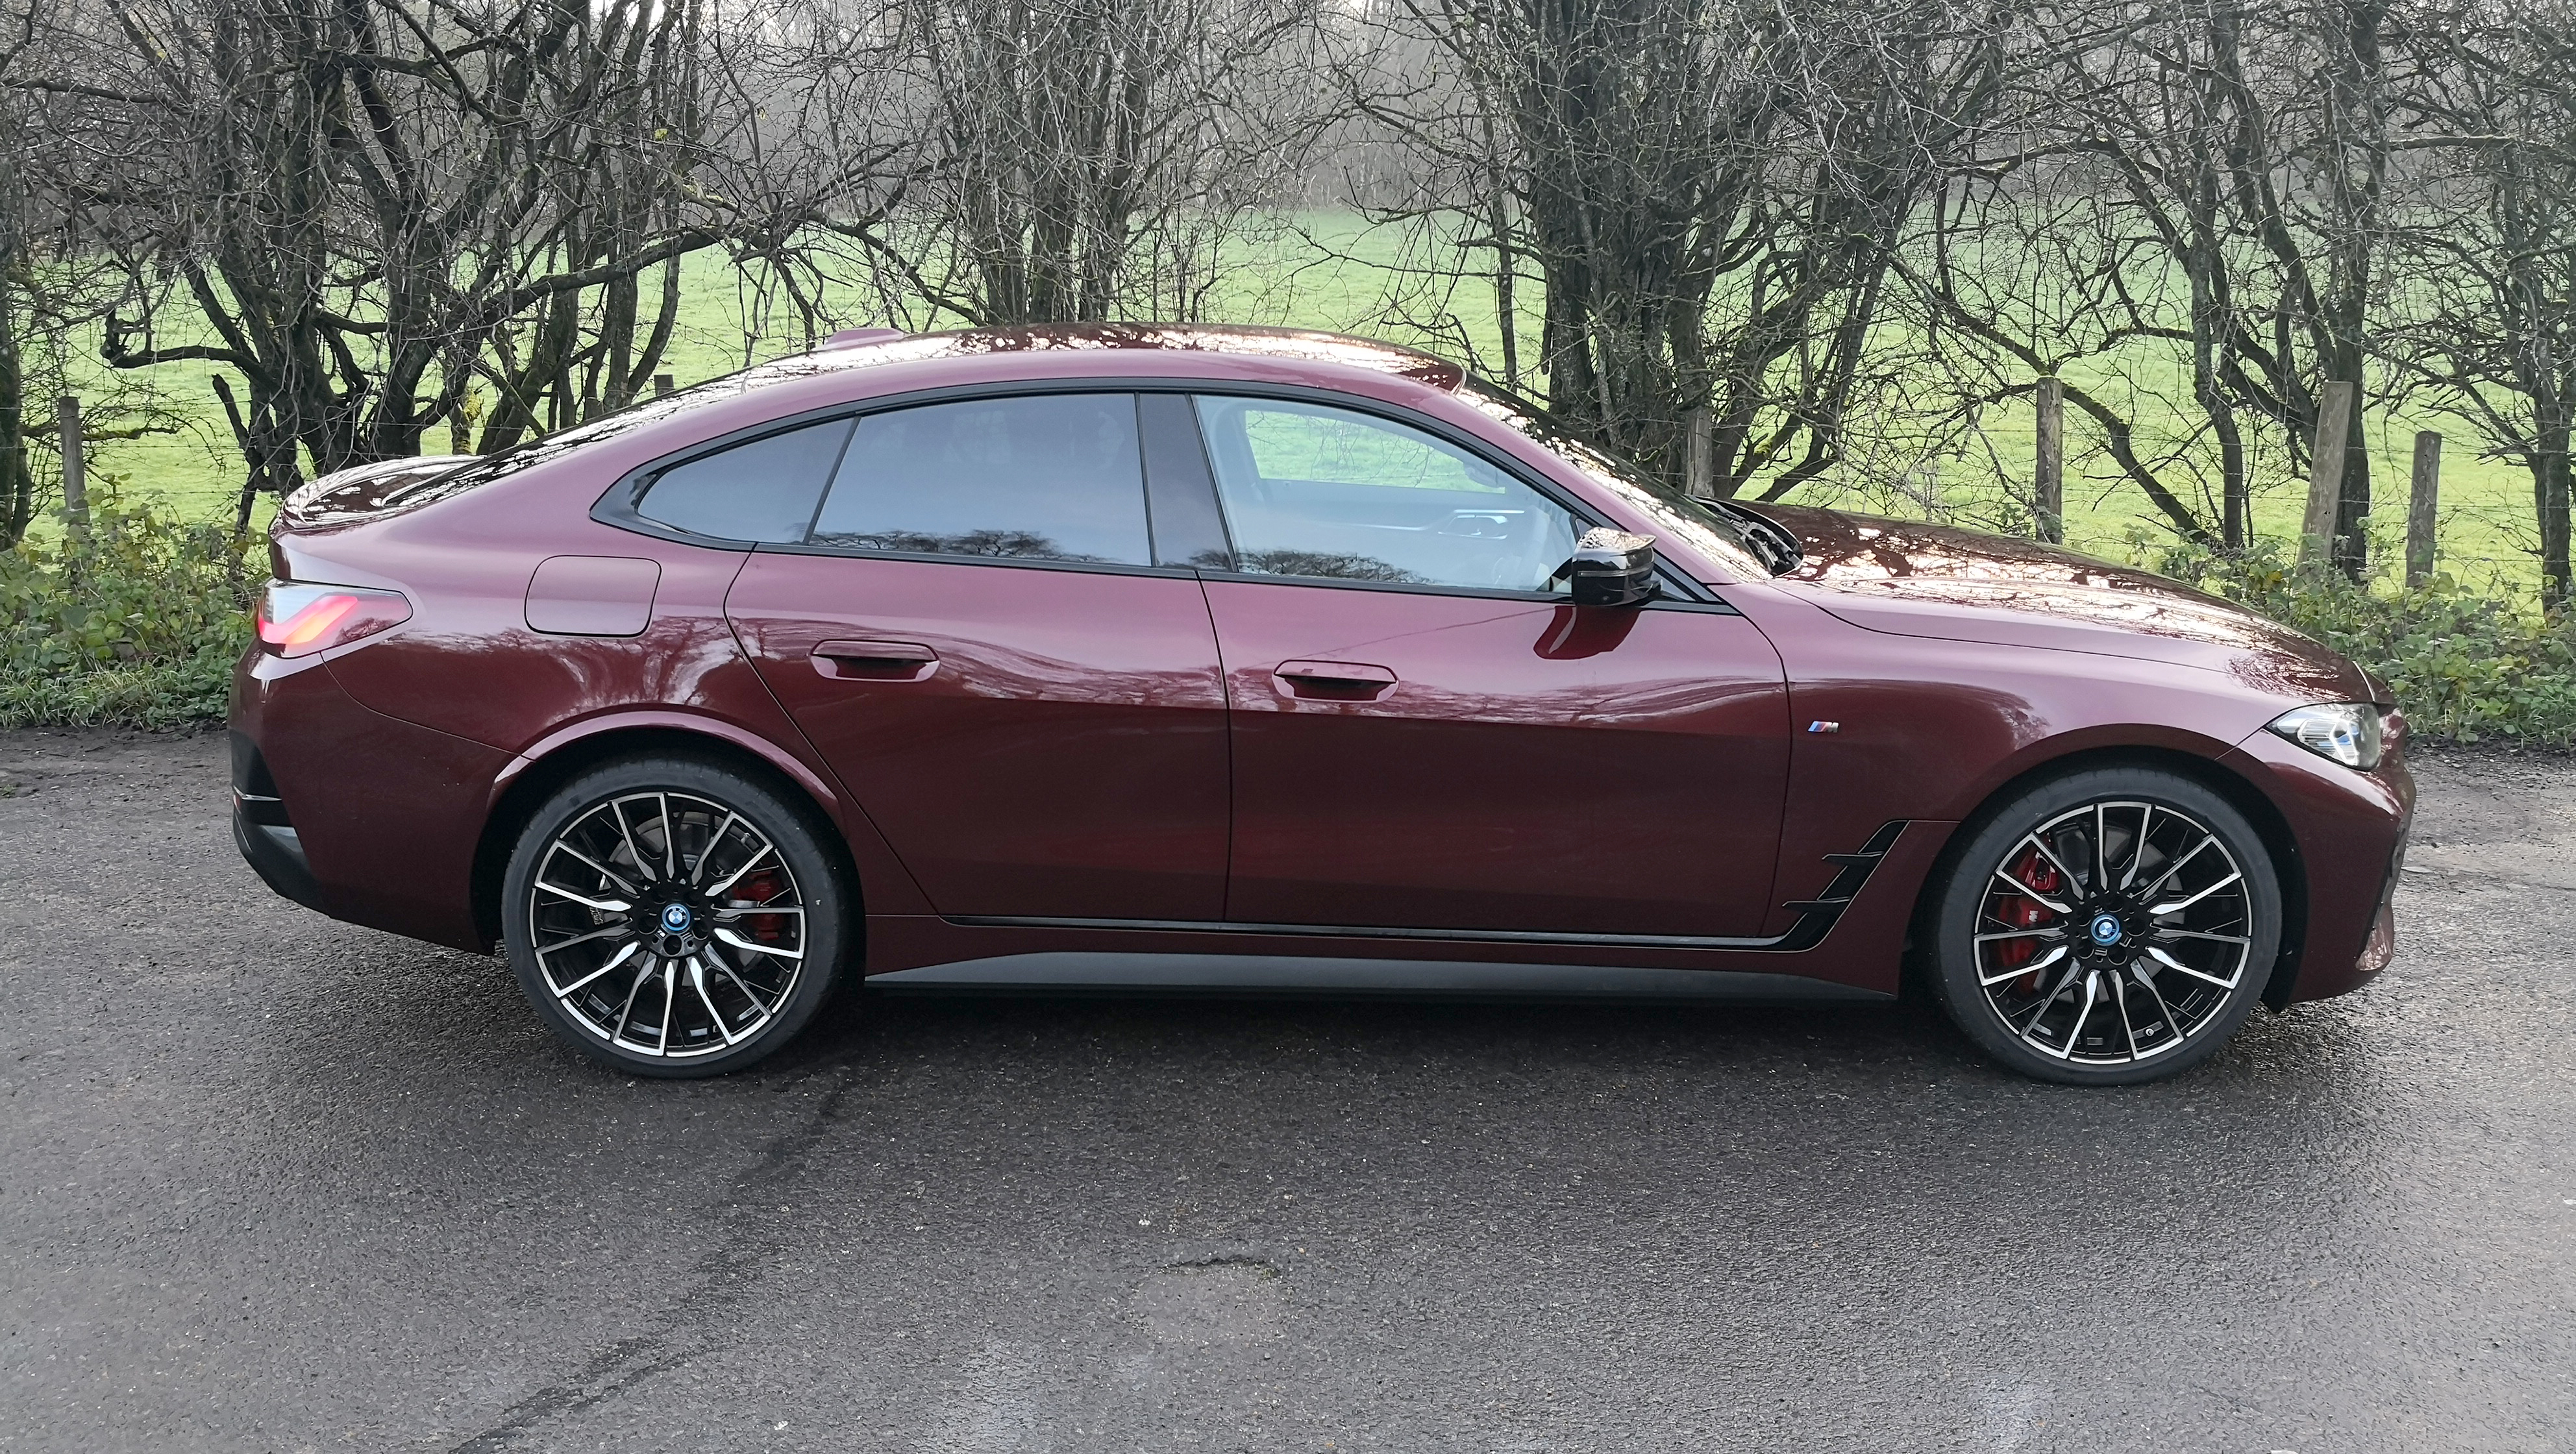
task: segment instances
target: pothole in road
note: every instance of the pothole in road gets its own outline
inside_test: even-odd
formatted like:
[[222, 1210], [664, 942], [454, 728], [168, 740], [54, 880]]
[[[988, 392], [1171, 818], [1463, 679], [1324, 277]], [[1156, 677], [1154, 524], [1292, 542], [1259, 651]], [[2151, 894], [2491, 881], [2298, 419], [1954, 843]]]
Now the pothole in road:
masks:
[[1222, 1257], [1171, 1264], [1144, 1278], [1130, 1304], [1155, 1344], [1178, 1349], [1235, 1346], [1266, 1339], [1277, 1331], [1285, 1312], [1285, 1290], [1277, 1266], [1256, 1257]]

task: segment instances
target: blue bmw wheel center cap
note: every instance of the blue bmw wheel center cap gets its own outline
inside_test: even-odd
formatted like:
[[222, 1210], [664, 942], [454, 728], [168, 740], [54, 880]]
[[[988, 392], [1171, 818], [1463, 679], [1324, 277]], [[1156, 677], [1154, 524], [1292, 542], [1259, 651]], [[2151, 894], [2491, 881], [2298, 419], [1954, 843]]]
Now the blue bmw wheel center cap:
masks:
[[661, 910], [660, 919], [662, 928], [668, 933], [675, 935], [685, 934], [693, 925], [693, 914], [685, 904], [673, 903]]
[[2123, 936], [2121, 921], [2112, 914], [2104, 913], [2096, 916], [2091, 922], [2089, 928], [2090, 937], [2098, 944], [2106, 946], [2118, 943]]

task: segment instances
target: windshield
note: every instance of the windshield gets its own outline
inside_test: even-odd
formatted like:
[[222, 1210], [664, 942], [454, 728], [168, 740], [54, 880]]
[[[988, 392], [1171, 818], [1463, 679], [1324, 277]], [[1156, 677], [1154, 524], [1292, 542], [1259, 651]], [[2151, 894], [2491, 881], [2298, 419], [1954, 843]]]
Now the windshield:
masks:
[[1746, 579], [1759, 579], [1795, 569], [1803, 556], [1793, 533], [1749, 511], [1721, 502], [1703, 501], [1646, 479], [1581, 441], [1535, 404], [1471, 376], [1457, 389], [1457, 398], [1513, 428], [1692, 547]]

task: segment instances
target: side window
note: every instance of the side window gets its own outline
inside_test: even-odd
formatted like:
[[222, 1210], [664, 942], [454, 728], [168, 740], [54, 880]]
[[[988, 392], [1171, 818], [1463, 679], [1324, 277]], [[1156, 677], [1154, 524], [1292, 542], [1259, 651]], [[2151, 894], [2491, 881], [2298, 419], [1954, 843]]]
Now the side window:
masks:
[[1257, 574], [1532, 591], [1552, 589], [1551, 575], [1571, 554], [1576, 531], [1568, 511], [1462, 449], [1412, 428], [1355, 411], [1291, 402], [1200, 395], [1196, 403], [1241, 571]]
[[663, 470], [647, 489], [636, 510], [642, 517], [680, 530], [725, 540], [778, 543], [802, 540], [851, 432], [851, 420], [843, 419], [809, 425], [728, 448]]
[[902, 409], [862, 417], [815, 526], [811, 543], [851, 549], [1146, 565], [1152, 562], [1134, 397], [1126, 394], [1069, 394], [980, 399]]

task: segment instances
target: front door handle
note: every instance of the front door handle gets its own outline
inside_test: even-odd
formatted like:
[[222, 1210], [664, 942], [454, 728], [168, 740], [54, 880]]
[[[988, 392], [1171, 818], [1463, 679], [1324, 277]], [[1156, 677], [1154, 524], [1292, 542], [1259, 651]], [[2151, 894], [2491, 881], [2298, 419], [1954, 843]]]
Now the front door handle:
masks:
[[819, 674], [837, 679], [889, 681], [920, 681], [928, 678], [937, 668], [939, 657], [930, 647], [917, 643], [881, 640], [831, 640], [814, 646], [810, 657]]
[[1332, 661], [1294, 660], [1282, 663], [1273, 673], [1290, 696], [1324, 700], [1374, 700], [1392, 689], [1398, 680], [1394, 672], [1382, 666]]

